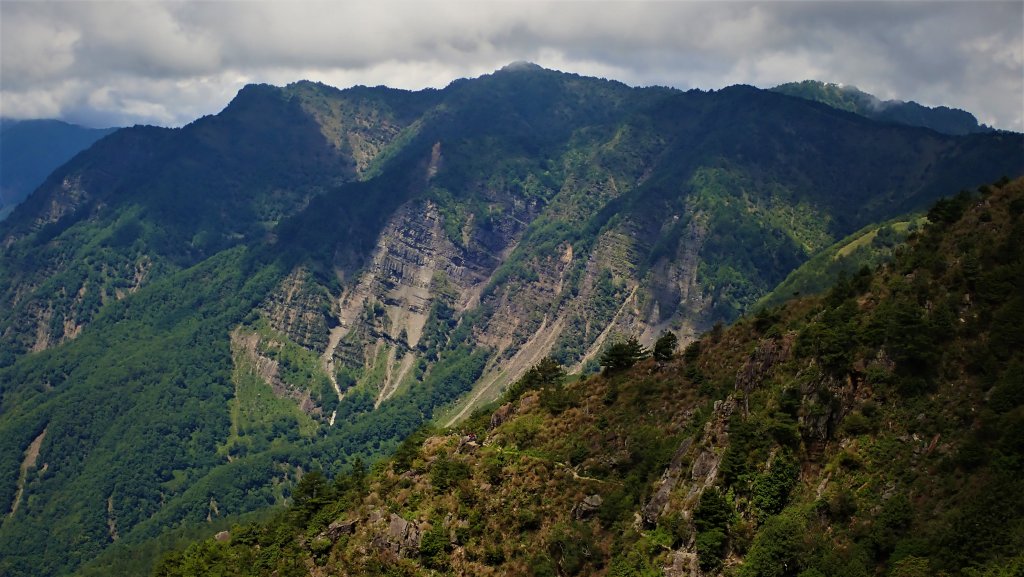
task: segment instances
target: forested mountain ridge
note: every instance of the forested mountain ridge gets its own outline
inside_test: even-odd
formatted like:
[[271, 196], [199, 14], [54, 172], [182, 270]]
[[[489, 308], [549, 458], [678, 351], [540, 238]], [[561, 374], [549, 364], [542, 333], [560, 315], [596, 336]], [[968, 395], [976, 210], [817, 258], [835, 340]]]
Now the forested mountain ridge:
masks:
[[876, 122], [782, 95], [741, 86], [712, 92], [643, 88], [520, 65], [438, 90], [411, 92], [379, 88], [337, 89], [305, 82], [283, 87], [247, 86], [223, 112], [176, 130], [140, 127], [119, 131], [63, 167], [0, 227], [0, 443], [0, 499], [13, 509], [0, 528], [0, 570], [12, 574], [67, 574], [111, 546], [128, 550], [173, 528], [193, 526], [287, 502], [300, 471], [318, 467], [332, 475], [390, 451], [425, 421], [453, 422], [466, 417], [547, 355], [573, 370], [590, 370], [607, 343], [624, 334], [640, 334], [646, 343], [667, 327], [688, 340], [719, 320], [733, 320], [815, 252], [861, 227], [924, 206], [946, 191], [1024, 172], [1021, 135], [1002, 133], [960, 137]]
[[154, 572], [159, 577], [202, 575], [419, 575], [802, 576], [1012, 576], [1024, 569], [1024, 298], [1017, 289], [1024, 281], [1024, 181], [1018, 180], [941, 201], [928, 212], [929, 221], [887, 265], [844, 278], [824, 296], [798, 300], [706, 333], [670, 360], [642, 360], [633, 367], [567, 382], [564, 371], [549, 358], [535, 367], [493, 406], [452, 429], [419, 431], [369, 474], [362, 468], [331, 479], [312, 471], [299, 482], [292, 505], [270, 521], [239, 526], [167, 557]]
[[929, 128], [945, 134], [965, 134], [989, 132], [995, 130], [978, 122], [974, 115], [966, 111], [943, 106], [935, 107], [927, 107], [912, 101], [908, 102], [893, 100], [884, 101], [855, 87], [810, 80], [788, 83], [773, 87], [773, 91], [823, 103], [830, 106], [881, 121]]
[[[221, 114], [200, 119], [180, 130], [138, 126], [122, 130], [56, 172], [0, 229], [4, 251], [0, 265], [5, 273], [0, 288], [6, 305], [2, 320], [6, 359], [27, 350], [40, 350], [72, 337], [108, 302], [167, 272], [191, 266], [226, 248], [259, 241], [282, 219], [305, 206], [317, 194], [358, 177], [368, 159], [404, 126], [386, 111], [372, 110], [387, 98], [355, 97], [373, 122], [363, 130], [321, 111], [319, 122], [307, 108], [316, 106], [315, 89], [341, 94], [336, 89], [299, 83], [287, 89], [256, 85], [244, 88]], [[336, 107], [345, 105], [354, 90], [336, 97]]]
[[17, 120], [0, 118], [0, 221], [7, 217], [13, 208], [39, 186], [52, 171], [81, 151], [87, 148], [99, 139], [113, 132], [116, 128], [93, 129], [51, 119]]

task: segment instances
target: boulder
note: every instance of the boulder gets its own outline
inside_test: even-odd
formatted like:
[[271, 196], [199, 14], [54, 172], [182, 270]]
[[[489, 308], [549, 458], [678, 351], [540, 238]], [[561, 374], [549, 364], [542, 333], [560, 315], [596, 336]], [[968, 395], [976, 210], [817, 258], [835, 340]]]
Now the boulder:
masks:
[[573, 507], [572, 514], [577, 519], [583, 519], [592, 515], [598, 511], [603, 503], [603, 499], [599, 494], [594, 494], [586, 497], [584, 500]]
[[416, 523], [407, 521], [398, 515], [391, 513], [388, 519], [386, 530], [373, 539], [373, 544], [380, 550], [389, 552], [397, 556], [412, 557], [418, 555], [423, 532], [422, 528]]
[[339, 519], [331, 523], [324, 532], [323, 535], [332, 541], [336, 541], [343, 535], [349, 535], [354, 533], [357, 522], [355, 520], [345, 521]]
[[699, 568], [698, 559], [695, 553], [683, 550], [671, 552], [667, 560], [667, 564], [663, 568], [663, 573], [664, 577], [693, 577], [701, 574]]
[[498, 427], [505, 422], [506, 422], [513, 412], [513, 408], [512, 403], [507, 403], [496, 409], [492, 414], [489, 426], [490, 430]]

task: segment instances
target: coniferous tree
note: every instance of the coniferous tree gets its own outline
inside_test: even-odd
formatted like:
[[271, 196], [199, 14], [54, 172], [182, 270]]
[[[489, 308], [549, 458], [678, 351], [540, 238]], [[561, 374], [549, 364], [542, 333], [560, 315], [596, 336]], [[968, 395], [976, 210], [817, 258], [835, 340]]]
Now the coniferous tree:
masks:
[[678, 343], [678, 339], [676, 335], [669, 331], [664, 331], [659, 337], [655, 343], [653, 351], [653, 355], [656, 360], [664, 362], [670, 360], [675, 354]]
[[605, 368], [606, 372], [612, 372], [627, 369], [633, 366], [639, 361], [650, 356], [650, 351], [641, 346], [637, 338], [634, 336], [623, 342], [616, 342], [611, 345], [605, 350], [600, 359], [600, 365]]

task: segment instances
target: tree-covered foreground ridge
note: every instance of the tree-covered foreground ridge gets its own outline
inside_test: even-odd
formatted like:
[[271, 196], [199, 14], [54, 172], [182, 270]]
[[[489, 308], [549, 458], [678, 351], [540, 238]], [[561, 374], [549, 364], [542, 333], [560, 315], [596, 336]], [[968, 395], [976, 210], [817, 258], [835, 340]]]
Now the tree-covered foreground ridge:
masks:
[[1024, 258], [1024, 181], [1017, 179], [942, 200], [927, 213], [928, 220], [884, 266], [843, 277], [823, 296], [798, 299], [711, 330], [675, 354], [607, 366], [602, 374], [573, 380], [550, 358], [535, 366], [494, 404], [451, 429], [424, 429], [406, 439], [392, 458], [330, 478], [314, 470], [302, 476], [289, 507], [264, 522], [242, 524], [166, 557], [154, 573], [161, 577], [196, 575], [385, 575], [832, 576], [1020, 576], [1024, 567]]

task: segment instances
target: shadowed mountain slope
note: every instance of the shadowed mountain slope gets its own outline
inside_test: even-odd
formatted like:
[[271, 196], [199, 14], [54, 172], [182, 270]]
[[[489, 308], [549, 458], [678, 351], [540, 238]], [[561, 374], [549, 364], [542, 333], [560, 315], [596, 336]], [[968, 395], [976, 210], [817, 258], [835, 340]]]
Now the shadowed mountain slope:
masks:
[[52, 171], [101, 138], [113, 132], [117, 128], [92, 129], [55, 120], [20, 120], [0, 119], [0, 220], [6, 217], [14, 207], [39, 186]]

